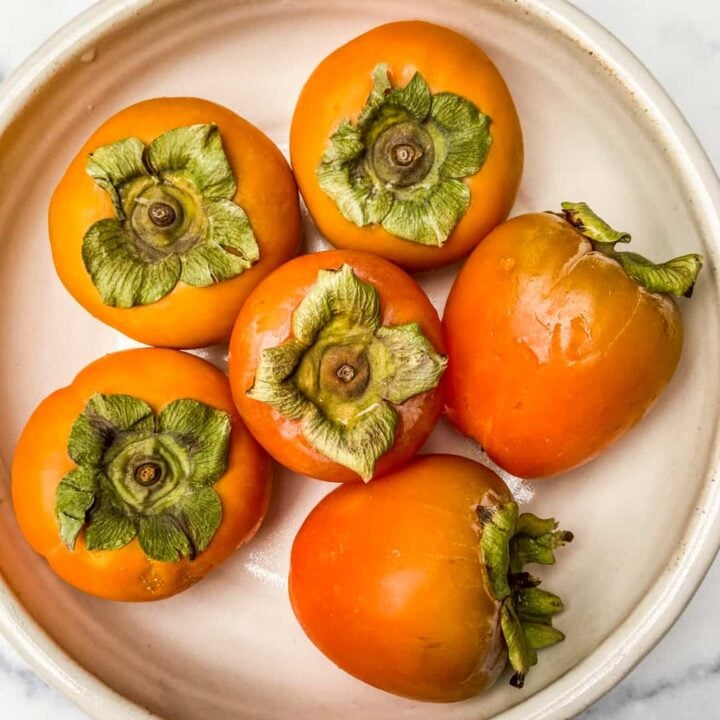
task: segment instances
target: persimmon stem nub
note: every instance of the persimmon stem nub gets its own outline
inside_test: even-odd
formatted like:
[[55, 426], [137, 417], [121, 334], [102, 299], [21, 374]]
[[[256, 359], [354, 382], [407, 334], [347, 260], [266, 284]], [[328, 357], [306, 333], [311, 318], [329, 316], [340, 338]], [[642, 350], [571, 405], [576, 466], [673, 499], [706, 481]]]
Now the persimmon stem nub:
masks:
[[409, 166], [415, 161], [416, 157], [420, 157], [422, 154], [422, 150], [409, 144], [399, 144], [392, 148], [392, 158], [395, 164], [402, 166]]
[[164, 228], [171, 226], [176, 221], [176, 213], [173, 207], [168, 204], [160, 202], [154, 202], [149, 206], [148, 213], [151, 220], [157, 227]]
[[372, 165], [379, 180], [395, 188], [409, 187], [423, 181], [430, 172], [435, 161], [434, 142], [429, 132], [421, 124], [409, 121], [404, 121], [391, 125], [381, 132], [371, 147]]
[[134, 472], [134, 477], [137, 482], [144, 486], [149, 486], [159, 481], [162, 474], [162, 470], [159, 464], [151, 462], [147, 462], [137, 466]]
[[342, 381], [346, 383], [352, 381], [355, 376], [355, 369], [349, 364], [345, 363], [338, 368], [336, 372], [337, 377]]
[[690, 297], [703, 263], [703, 257], [695, 253], [684, 255], [662, 263], [655, 263], [636, 253], [616, 250], [616, 245], [631, 242], [630, 233], [616, 231], [600, 217], [584, 202], [579, 203], [563, 202], [562, 207], [562, 217], [579, 232], [591, 242], [594, 251], [601, 253], [617, 262], [629, 277], [652, 293], [662, 293]]

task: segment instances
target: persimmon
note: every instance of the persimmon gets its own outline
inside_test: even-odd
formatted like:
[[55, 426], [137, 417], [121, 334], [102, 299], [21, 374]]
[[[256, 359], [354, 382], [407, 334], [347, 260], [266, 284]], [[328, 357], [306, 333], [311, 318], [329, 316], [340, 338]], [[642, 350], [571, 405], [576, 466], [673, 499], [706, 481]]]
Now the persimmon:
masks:
[[226, 376], [208, 362], [174, 350], [147, 348], [110, 354], [84, 368], [70, 385], [51, 394], [35, 410], [18, 440], [12, 467], [12, 499], [20, 529], [34, 550], [45, 557], [56, 575], [83, 591], [107, 599], [129, 601], [159, 600], [183, 591], [202, 578], [254, 535], [264, 517], [269, 499], [272, 462], [247, 431], [236, 413]]
[[509, 662], [514, 672], [510, 683], [520, 688], [531, 666], [537, 662], [537, 650], [561, 641], [565, 636], [552, 626], [552, 616], [564, 609], [560, 597], [538, 588], [539, 581], [522, 570], [527, 563], [553, 564], [554, 550], [572, 539], [572, 533], [556, 530], [557, 522], [520, 513], [507, 487], [491, 470], [468, 459], [446, 455], [421, 456], [402, 469], [366, 486], [344, 485], [326, 496], [312, 511], [294, 539], [288, 587], [294, 612], [311, 641], [334, 663], [357, 678], [389, 692], [419, 700], [450, 702], [470, 698], [493, 684]]
[[274, 272], [253, 291], [240, 312], [230, 341], [229, 372], [233, 395], [241, 416], [254, 436], [276, 460], [296, 472], [324, 480], [342, 482], [371, 479], [405, 463], [415, 454], [430, 434], [442, 409], [440, 381], [445, 365], [441, 327], [436, 311], [418, 285], [403, 271], [379, 257], [360, 252], [330, 251], [297, 257]]
[[95, 317], [142, 343], [171, 347], [198, 347], [227, 341], [239, 308], [251, 289], [269, 272], [297, 253], [301, 236], [301, 223], [296, 185], [289, 168], [277, 147], [258, 129], [222, 106], [196, 98], [159, 98], [134, 104], [110, 118], [90, 137], [69, 166], [52, 196], [49, 212], [49, 228], [54, 264], [65, 287]]
[[320, 63], [302, 89], [293, 117], [290, 137], [291, 163], [307, 206], [320, 231], [337, 247], [374, 252], [412, 271], [427, 270], [455, 262], [468, 254], [487, 232], [507, 218], [515, 199], [523, 168], [523, 143], [519, 120], [508, 88], [494, 64], [471, 40], [449, 29], [425, 22], [407, 21], [381, 25], [340, 47]]
[[668, 384], [679, 361], [683, 340], [682, 318], [672, 295], [690, 294], [703, 260], [693, 253], [658, 265], [635, 253], [617, 251], [616, 244], [630, 242], [630, 234], [614, 231], [583, 203], [563, 203], [563, 214], [537, 213], [520, 216], [495, 229], [472, 254], [455, 280], [446, 307], [444, 322], [450, 357], [447, 391], [447, 416], [462, 432], [479, 442], [497, 465], [520, 477], [552, 476], [590, 460], [638, 423]]

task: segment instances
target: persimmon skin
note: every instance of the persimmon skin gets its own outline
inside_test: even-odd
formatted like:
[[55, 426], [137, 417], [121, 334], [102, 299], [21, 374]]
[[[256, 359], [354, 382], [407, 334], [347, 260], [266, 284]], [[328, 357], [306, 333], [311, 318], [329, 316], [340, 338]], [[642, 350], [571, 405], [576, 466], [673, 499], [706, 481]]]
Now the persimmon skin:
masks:
[[[335, 51], [320, 63], [302, 89], [292, 120], [290, 142], [292, 167], [311, 216], [321, 232], [331, 243], [340, 248], [369, 251], [382, 256], [410, 271], [428, 270], [450, 264], [466, 256], [489, 231], [506, 219], [514, 203], [523, 170], [523, 144], [521, 127], [510, 93], [501, 75], [488, 57], [469, 39], [447, 28], [420, 21], [405, 21], [382, 25], [356, 38]], [[442, 247], [427, 246], [398, 238], [379, 225], [360, 227], [344, 218], [334, 201], [319, 187], [316, 170], [332, 134], [344, 119], [356, 120], [370, 92], [374, 67], [380, 63], [389, 63], [391, 81], [394, 86], [405, 86], [417, 70], [424, 76], [432, 92], [453, 92], [469, 100], [491, 118], [490, 130], [492, 145], [485, 163], [479, 172], [464, 180], [471, 190], [471, 205]]]
[[[294, 471], [317, 479], [338, 482], [362, 481], [358, 474], [314, 450], [301, 434], [301, 422], [285, 418], [267, 404], [248, 397], [247, 392], [253, 385], [261, 351], [266, 348], [277, 346], [291, 337], [291, 320], [293, 312], [315, 282], [321, 269], [337, 269], [347, 262], [360, 279], [373, 285], [379, 293], [381, 309], [380, 325], [397, 325], [416, 321], [437, 352], [445, 353], [441, 325], [435, 310], [422, 290], [406, 273], [382, 258], [364, 252], [335, 250], [299, 256], [275, 271], [252, 292], [238, 316], [229, 346], [229, 374], [234, 400], [245, 423], [259, 443], [279, 462]], [[437, 388], [415, 396], [395, 407], [399, 420], [393, 447], [379, 458], [374, 476], [378, 477], [406, 463], [421, 447], [432, 431], [442, 411], [442, 379]]]
[[296, 536], [292, 550], [289, 583], [290, 598], [296, 617], [312, 642], [335, 664], [363, 681], [394, 694], [425, 701], [452, 702], [470, 698], [492, 685], [505, 666], [506, 653], [499, 627], [499, 604], [491, 593], [479, 548], [479, 525], [475, 509], [478, 504], [512, 500], [508, 489], [492, 471], [470, 460], [450, 455], [430, 455], [417, 458], [400, 470], [365, 486], [345, 485], [330, 493], [313, 509]]
[[626, 275], [617, 263], [592, 250], [589, 242], [565, 221], [548, 213], [522, 215], [495, 229], [472, 254], [460, 272], [448, 298], [444, 320], [450, 358], [447, 374], [447, 416], [463, 433], [478, 441], [497, 465], [518, 476], [529, 478], [552, 476], [588, 462], [638, 423], [671, 379], [681, 354], [683, 335], [681, 316], [672, 297], [649, 293]]
[[[96, 130], [71, 163], [52, 196], [49, 211], [49, 228], [53, 259], [60, 279], [71, 294], [95, 317], [134, 339], [150, 345], [179, 348], [200, 347], [227, 341], [237, 312], [252, 288], [273, 269], [297, 254], [302, 232], [296, 184], [286, 161], [276, 146], [258, 129], [226, 108], [205, 100], [193, 98], [161, 98], [143, 101], [120, 111]], [[260, 251], [260, 259], [253, 266], [234, 278], [202, 288], [192, 287], [181, 282], [167, 295], [154, 303], [126, 308], [112, 307], [104, 304], [83, 263], [81, 248], [84, 235], [96, 221], [116, 216], [110, 196], [87, 175], [85, 168], [89, 153], [101, 146], [132, 136], [147, 144], [168, 130], [189, 125], [212, 123], [218, 126], [225, 151], [235, 174], [238, 188], [234, 200], [248, 214]]]
[[[70, 385], [51, 394], [35, 410], [18, 440], [12, 467], [12, 499], [20, 529], [34, 550], [45, 557], [56, 575], [80, 590], [102, 598], [124, 601], [145, 601], [162, 599], [183, 591], [202, 578], [254, 535], [263, 520], [270, 497], [272, 463], [243, 425], [234, 407], [226, 377], [214, 366], [196, 357], [172, 350], [148, 348], [113, 353], [94, 362], [81, 371]], [[108, 551], [87, 551], [82, 533], [78, 536], [74, 552], [61, 542], [55, 511], [55, 493], [62, 477], [76, 466], [66, 452], [71, 425], [82, 412], [88, 400], [95, 392], [130, 394], [146, 401], [156, 413], [174, 399], [193, 398], [231, 414], [232, 424], [226, 473], [213, 486], [222, 501], [223, 519], [209, 546], [192, 560], [185, 558], [175, 563], [148, 559], [136, 539], [120, 549]]]

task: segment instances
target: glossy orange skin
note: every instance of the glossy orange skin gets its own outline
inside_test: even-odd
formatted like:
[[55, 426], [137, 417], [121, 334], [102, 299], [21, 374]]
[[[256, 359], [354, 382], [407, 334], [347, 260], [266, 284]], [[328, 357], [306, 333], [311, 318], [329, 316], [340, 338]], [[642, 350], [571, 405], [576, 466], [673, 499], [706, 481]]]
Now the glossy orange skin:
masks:
[[491, 593], [479, 549], [480, 529], [475, 506], [510, 501], [510, 491], [492, 471], [466, 458], [447, 455], [420, 456], [400, 471], [364, 486], [345, 485], [330, 493], [314, 508], [299, 531], [292, 548], [289, 591], [295, 615], [310, 639], [330, 660], [354, 676], [388, 692], [419, 700], [450, 702], [470, 698], [493, 684], [506, 664], [506, 653], [499, 628], [499, 604]]
[[[260, 354], [263, 349], [278, 345], [290, 338], [292, 313], [316, 281], [320, 269], [337, 269], [346, 263], [352, 266], [358, 277], [374, 286], [380, 295], [381, 325], [398, 325], [413, 322], [419, 323], [425, 335], [439, 353], [445, 352], [441, 325], [435, 310], [421, 288], [403, 271], [381, 258], [366, 253], [346, 251], [329, 251], [301, 256], [282, 266], [262, 282], [250, 296], [240, 312], [230, 341], [229, 374], [234, 399], [244, 421], [257, 440], [277, 461], [296, 472], [315, 478], [335, 482], [361, 481], [360, 475], [316, 452], [307, 442], [301, 432], [300, 421], [286, 419], [268, 405], [247, 396], [247, 391], [252, 387]], [[401, 405], [395, 406], [399, 419], [394, 446], [377, 461], [375, 478], [405, 464], [420, 448], [434, 428], [442, 409], [442, 382], [436, 388], [411, 398]]]
[[451, 359], [447, 373], [447, 414], [463, 433], [477, 440], [496, 463], [513, 474], [530, 478], [555, 475], [592, 459], [640, 421], [672, 377], [680, 356], [683, 338], [681, 316], [672, 298], [648, 293], [626, 275], [618, 264], [591, 250], [590, 243], [565, 221], [550, 214], [527, 214], [511, 220], [491, 233], [465, 263], [450, 293], [443, 320]]
[[[519, 120], [509, 91], [501, 75], [487, 56], [469, 39], [447, 28], [419, 21], [385, 24], [360, 36], [332, 53], [316, 68], [301, 92], [292, 121], [290, 147], [293, 170], [310, 213], [321, 232], [337, 247], [374, 252], [412, 271], [428, 270], [452, 263], [466, 256], [489, 231], [507, 218], [515, 199], [523, 169], [523, 142]], [[491, 118], [490, 130], [493, 142], [485, 164], [474, 176], [465, 179], [471, 190], [471, 206], [442, 247], [427, 246], [395, 237], [378, 225], [359, 227], [344, 218], [333, 200], [322, 191], [316, 178], [316, 169], [334, 131], [344, 119], [356, 120], [372, 88], [372, 72], [376, 64], [389, 63], [392, 86], [405, 86], [417, 70], [423, 75], [432, 92], [452, 92], [467, 98]]]
[[[194, 356], [167, 349], [136, 349], [107, 355], [84, 368], [70, 385], [51, 394], [39, 405], [24, 428], [17, 445], [12, 467], [12, 497], [17, 520], [24, 535], [34, 550], [45, 557], [56, 574], [79, 589], [102, 598], [126, 601], [146, 601], [163, 599], [187, 589], [253, 536], [265, 515], [270, 495], [272, 463], [244, 427], [234, 407], [226, 377], [211, 364]], [[213, 487], [221, 497], [223, 520], [209, 546], [192, 561], [186, 558], [176, 562], [163, 562], [147, 559], [136, 538], [123, 548], [110, 551], [87, 551], [82, 532], [78, 537], [74, 551], [68, 550], [60, 539], [55, 512], [55, 492], [62, 477], [76, 466], [66, 452], [71, 425], [81, 413], [90, 397], [96, 392], [129, 394], [145, 400], [157, 412], [174, 399], [193, 398], [230, 413], [232, 422], [227, 471]]]
[[[126, 108], [106, 121], [89, 139], [69, 166], [52, 197], [49, 212], [49, 228], [54, 263], [61, 280], [71, 294], [95, 317], [138, 341], [151, 345], [182, 348], [200, 347], [227, 341], [236, 315], [248, 294], [263, 277], [297, 253], [301, 237], [301, 222], [296, 185], [287, 163], [278, 149], [260, 130], [225, 108], [205, 100], [193, 98], [162, 98], [144, 101]], [[86, 161], [89, 153], [101, 146], [132, 136], [148, 143], [170, 129], [189, 125], [215, 123], [220, 131], [223, 145], [236, 178], [238, 189], [233, 200], [247, 212], [260, 250], [260, 260], [237, 277], [202, 288], [191, 287], [181, 282], [167, 295], [155, 303], [129, 308], [118, 308], [105, 305], [85, 268], [81, 255], [82, 240], [88, 229], [100, 219], [116, 217], [109, 195], [86, 174]]]

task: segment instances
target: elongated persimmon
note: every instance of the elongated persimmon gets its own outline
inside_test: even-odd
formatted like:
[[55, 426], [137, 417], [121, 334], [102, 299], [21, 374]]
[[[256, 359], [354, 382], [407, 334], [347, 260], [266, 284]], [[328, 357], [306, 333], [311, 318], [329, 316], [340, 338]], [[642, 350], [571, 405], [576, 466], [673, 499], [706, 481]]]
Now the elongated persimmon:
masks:
[[564, 203], [562, 214], [536, 213], [518, 217], [495, 229], [469, 258], [457, 278], [448, 299], [444, 321], [450, 357], [448, 375], [447, 410], [450, 420], [464, 433], [478, 441], [494, 461], [509, 472], [526, 478], [555, 475], [590, 460], [638, 423], [670, 381], [679, 360], [683, 339], [682, 317], [672, 296], [690, 293], [702, 263], [700, 255], [688, 255], [657, 265], [635, 253], [618, 251], [617, 244], [629, 242], [631, 235], [614, 231], [583, 203]]
[[202, 359], [173, 350], [141, 349], [110, 354], [84, 368], [70, 385], [51, 394], [35, 410], [18, 440], [12, 468], [12, 499], [18, 522], [28, 542], [63, 580], [88, 593], [113, 600], [142, 601], [162, 599], [187, 589], [253, 536], [265, 515], [270, 493], [271, 461], [244, 427], [234, 408], [227, 379], [219, 370]]
[[523, 570], [525, 563], [553, 564], [554, 550], [572, 539], [572, 533], [556, 530], [557, 522], [520, 512], [507, 487], [491, 470], [466, 458], [429, 454], [366, 486], [345, 485], [330, 493], [313, 509], [298, 532], [292, 550], [288, 592], [298, 620], [313, 643], [333, 662], [359, 679], [394, 694], [425, 701], [450, 702], [467, 699], [490, 687], [508, 664], [513, 668], [512, 684], [520, 688], [529, 669], [538, 661], [537, 651], [563, 640], [563, 634], [553, 626], [552, 618], [564, 608], [560, 597], [537, 587], [539, 580]]
[[198, 347], [227, 341], [238, 309], [254, 286], [268, 273], [297, 253], [302, 232], [296, 186], [288, 165], [276, 146], [258, 129], [226, 108], [197, 98], [159, 98], [132, 105], [110, 118], [90, 137], [69, 166], [52, 197], [49, 213], [49, 227], [54, 263], [61, 280], [73, 296], [94, 316], [138, 341], [157, 346]]
[[522, 173], [523, 145], [519, 121], [509, 90], [494, 64], [471, 40], [447, 28], [425, 22], [405, 21], [380, 26], [347, 43], [321, 62], [302, 89], [292, 121], [290, 145], [293, 170], [310, 213], [321, 232], [337, 247], [374, 252], [410, 270], [426, 270], [452, 263], [467, 255], [492, 228], [505, 220], [512, 207]]

